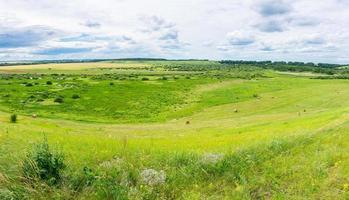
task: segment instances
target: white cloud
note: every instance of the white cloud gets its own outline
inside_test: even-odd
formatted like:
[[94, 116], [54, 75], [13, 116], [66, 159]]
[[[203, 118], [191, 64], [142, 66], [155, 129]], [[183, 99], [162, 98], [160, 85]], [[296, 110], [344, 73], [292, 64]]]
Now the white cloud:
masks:
[[[344, 62], [349, 63], [349, 4], [343, 0], [324, 0], [320, 1], [300, 0], [223, 0], [219, 1], [205, 0], [169, 0], [165, 1], [155, 0], [144, 1], [140, 0], [63, 0], [59, 1], [39, 0], [0, 0], [0, 60], [15, 59], [80, 58], [99, 57], [103, 58], [136, 57], [148, 56], [174, 58], [191, 58], [269, 60], [293, 60], [323, 62]], [[46, 35], [47, 30], [54, 30], [55, 36]], [[39, 35], [43, 26], [46, 31]]]

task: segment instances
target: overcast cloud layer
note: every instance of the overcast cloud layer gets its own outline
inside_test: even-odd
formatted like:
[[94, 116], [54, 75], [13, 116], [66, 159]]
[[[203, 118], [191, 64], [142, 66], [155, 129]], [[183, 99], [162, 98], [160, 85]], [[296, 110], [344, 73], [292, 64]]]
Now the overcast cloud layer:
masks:
[[349, 63], [349, 0], [343, 0], [210, 0], [70, 0], [0, 0], [0, 60], [49, 59], [88, 58], [114, 58], [139, 57], [232, 59], [306, 61], [340, 63]]

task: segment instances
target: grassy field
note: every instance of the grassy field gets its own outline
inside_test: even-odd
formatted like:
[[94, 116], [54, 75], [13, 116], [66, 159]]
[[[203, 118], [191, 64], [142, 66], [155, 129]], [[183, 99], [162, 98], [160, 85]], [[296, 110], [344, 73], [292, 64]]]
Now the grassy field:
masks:
[[[19, 66], [1, 67], [0, 94], [0, 199], [349, 199], [349, 81], [344, 79], [314, 79], [322, 74], [302, 73], [281, 73], [270, 70], [253, 68], [225, 70], [216, 70], [217, 63], [209, 61], [157, 61], [141, 62], [114, 62]], [[51, 151], [63, 154], [65, 167], [56, 181], [43, 177], [28, 177], [25, 168], [30, 152], [38, 152], [37, 144], [45, 145], [45, 137]], [[213, 66], [214, 70], [192, 70], [197, 66]], [[10, 123], [10, 116], [15, 113], [17, 117], [16, 123]], [[189, 66], [188, 70], [183, 70], [183, 66]]]

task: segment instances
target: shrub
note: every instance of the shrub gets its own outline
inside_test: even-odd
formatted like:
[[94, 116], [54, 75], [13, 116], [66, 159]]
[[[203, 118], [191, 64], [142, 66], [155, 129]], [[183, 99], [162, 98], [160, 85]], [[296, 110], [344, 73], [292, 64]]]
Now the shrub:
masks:
[[47, 81], [46, 84], [48, 85], [52, 85], [52, 81]]
[[84, 187], [89, 186], [91, 186], [97, 179], [97, 174], [91, 169], [87, 167], [84, 167], [83, 169], [83, 173], [81, 174], [82, 173], [75, 174], [72, 176], [70, 181], [71, 183], [70, 187], [75, 191], [81, 191]]
[[24, 177], [30, 180], [34, 180], [38, 179], [46, 181], [50, 184], [57, 184], [61, 180], [61, 176], [62, 170], [66, 167], [64, 163], [64, 156], [62, 153], [58, 153], [52, 152], [50, 148], [46, 138], [44, 140], [36, 144], [33, 149], [26, 157], [22, 164], [22, 168]]
[[144, 77], [143, 76], [142, 81], [148, 81], [150, 79], [148, 77]]
[[16, 114], [12, 114], [10, 117], [10, 122], [12, 123], [16, 123], [17, 121], [17, 115]]
[[259, 95], [257, 94], [253, 94], [254, 99], [255, 98], [259, 98]]
[[110, 85], [113, 86], [115, 84], [112, 82], [110, 82]]
[[34, 85], [31, 83], [26, 83], [26, 87], [32, 87]]
[[81, 97], [77, 94], [73, 94], [72, 97], [73, 99], [77, 99]]
[[54, 99], [54, 102], [59, 103], [63, 103], [64, 101], [65, 100], [61, 97], [58, 97]]

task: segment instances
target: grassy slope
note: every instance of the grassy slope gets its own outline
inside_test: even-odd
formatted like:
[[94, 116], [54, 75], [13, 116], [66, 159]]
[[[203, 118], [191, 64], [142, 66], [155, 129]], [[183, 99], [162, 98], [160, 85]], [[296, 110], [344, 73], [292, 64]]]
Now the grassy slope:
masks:
[[[45, 132], [51, 144], [59, 146], [66, 154], [71, 172], [80, 169], [84, 166], [95, 168], [103, 161], [109, 160], [118, 155], [132, 163], [140, 169], [149, 167], [159, 169], [163, 169], [179, 183], [175, 184], [179, 193], [183, 193], [183, 197], [195, 199], [200, 198], [222, 198], [223, 196], [231, 198], [285, 198], [292, 199], [315, 198], [335, 199], [348, 197], [344, 187], [348, 180], [348, 136], [349, 86], [346, 80], [314, 80], [298, 77], [278, 76], [273, 79], [264, 79], [252, 81], [230, 81], [200, 86], [194, 93], [201, 95], [200, 101], [193, 101], [187, 108], [174, 116], [186, 116], [189, 112], [193, 115], [162, 123], [113, 125], [75, 122], [56, 119], [32, 118], [20, 116], [18, 124], [8, 124], [8, 113], [0, 113], [0, 172], [12, 177], [18, 175], [18, 163], [31, 143], [38, 140]], [[244, 180], [230, 180], [229, 176], [235, 172], [228, 169], [215, 175], [195, 173], [190, 170], [196, 169], [188, 164], [177, 170], [178, 163], [172, 163], [171, 159], [181, 152], [186, 154], [204, 152], [222, 152], [234, 158], [241, 151], [253, 155], [247, 163], [243, 162], [244, 169], [232, 169], [243, 174]], [[254, 98], [252, 94], [258, 94], [259, 98]], [[189, 119], [190, 125], [185, 124]], [[176, 191], [174, 187], [169, 190]]]

